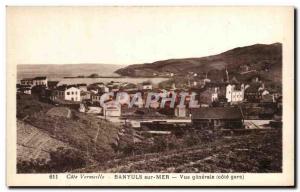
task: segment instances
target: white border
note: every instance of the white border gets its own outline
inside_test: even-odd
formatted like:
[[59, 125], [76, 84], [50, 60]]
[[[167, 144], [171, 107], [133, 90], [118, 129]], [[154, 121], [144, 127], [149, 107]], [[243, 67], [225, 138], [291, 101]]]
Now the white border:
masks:
[[[3, 43], [0, 45], [1, 53], [0, 58], [1, 62], [0, 69], [1, 74], [0, 87], [5, 91], [0, 92], [1, 112], [0, 118], [1, 126], [1, 148], [2, 154], [0, 160], [0, 169], [2, 170], [0, 176], [0, 182], [1, 180], [0, 189], [2, 191], [9, 191], [5, 184], [5, 164], [6, 162], [4, 153], [6, 149], [5, 146], [6, 110], [5, 108], [6, 104], [6, 85], [5, 46], [5, 6], [8, 5], [73, 5], [293, 5], [298, 9], [300, 6], [300, 1], [292, 0], [276, 0], [272, 1], [262, 0], [242, 1], [238, 0], [224, 0], [212, 1], [208, 0], [204, 1], [180, 0], [166, 0], [162, 1], [152, 0], [133, 0], [129, 1], [115, 0], [108, 2], [104, 0], [89, 0], [85, 1], [77, 0], [44, 0], [42, 4], [41, 1], [33, 0], [29, 1], [19, 0], [15, 0], [9, 1], [5, 0], [0, 2], [1, 6], [0, 11], [0, 20], [2, 25], [0, 29], [0, 36]], [[295, 118], [299, 119], [300, 115], [298, 114]], [[297, 21], [297, 25], [299, 25], [299, 18]], [[299, 82], [297, 88], [299, 91]], [[299, 72], [299, 68], [298, 66], [297, 72]], [[299, 138], [299, 130], [297, 135]], [[79, 191], [87, 191], [81, 189]], [[296, 54], [298, 55], [299, 49], [298, 50]], [[299, 154], [299, 147], [297, 152]], [[19, 191], [25, 191], [25, 189]], [[42, 191], [40, 189], [36, 191]], [[63, 190], [57, 190], [60, 191], [65, 191]]]

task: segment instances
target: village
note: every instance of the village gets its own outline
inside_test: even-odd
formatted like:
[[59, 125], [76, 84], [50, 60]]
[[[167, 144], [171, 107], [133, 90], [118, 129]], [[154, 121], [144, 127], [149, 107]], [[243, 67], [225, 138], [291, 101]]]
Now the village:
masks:
[[[224, 79], [220, 82], [215, 82], [208, 78], [207, 73], [200, 75], [192, 72], [183, 77], [177, 77], [174, 73], [163, 74], [170, 77], [169, 84], [154, 85], [151, 81], [147, 81], [137, 84], [124, 82], [112, 81], [107, 83], [99, 82], [88, 84], [62, 84], [58, 81], [53, 81], [49, 80], [44, 76], [22, 79], [17, 86], [17, 94], [33, 95], [37, 95], [39, 100], [52, 104], [57, 107], [66, 107], [77, 110], [82, 113], [94, 114], [98, 117], [119, 124], [129, 126], [136, 129], [146, 127], [154, 134], [168, 134], [175, 127], [190, 127], [198, 129], [244, 129], [270, 127], [281, 127], [282, 100], [281, 91], [266, 86], [258, 74], [246, 68], [240, 73], [243, 75], [251, 74], [244, 82], [240, 82], [234, 77], [230, 78], [228, 71], [224, 69]], [[147, 96], [154, 93], [158, 94], [159, 98], [151, 98], [149, 104]], [[187, 82], [181, 82], [176, 85], [176, 81], [171, 80], [177, 78], [187, 79]], [[189, 107], [188, 103], [193, 99], [196, 101], [197, 107]], [[101, 100], [106, 95], [105, 105], [101, 105]], [[185, 92], [185, 96], [183, 101], [178, 97]], [[130, 99], [134, 99], [133, 103], [129, 106]], [[122, 97], [121, 93], [125, 93], [127, 97]], [[173, 100], [168, 100], [165, 98], [173, 98]], [[143, 106], [148, 102], [148, 107]]]
[[[147, 77], [141, 76], [133, 78], [129, 76], [120, 76], [116, 78], [99, 76], [96, 71], [92, 74], [84, 76], [67, 77], [56, 79], [50, 76], [40, 76], [36, 75], [29, 78], [20, 78], [17, 85], [17, 123], [19, 137], [18, 168], [19, 172], [59, 172], [63, 171], [82, 172], [219, 172], [277, 172], [282, 170], [281, 152], [282, 122], [282, 91], [281, 84], [267, 78], [269, 67], [255, 68], [249, 65], [242, 65], [238, 68], [226, 68], [216, 71], [195, 72], [191, 71], [183, 74], [179, 74], [174, 72], [148, 73]], [[60, 159], [72, 159], [72, 164], [62, 164], [55, 160]], [[158, 77], [164, 77], [160, 82], [154, 79]], [[269, 145], [274, 146], [271, 151]], [[35, 159], [32, 164], [30, 159]]]

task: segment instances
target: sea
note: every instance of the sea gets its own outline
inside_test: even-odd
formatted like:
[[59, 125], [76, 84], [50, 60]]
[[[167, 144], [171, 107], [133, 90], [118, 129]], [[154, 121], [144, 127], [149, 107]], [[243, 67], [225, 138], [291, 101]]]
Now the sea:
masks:
[[[168, 78], [162, 77], [123, 77], [114, 72], [119, 69], [127, 66], [122, 65], [104, 64], [33, 64], [29, 65], [28, 63], [24, 65], [17, 65], [17, 80], [19, 83], [21, 79], [26, 78], [32, 78], [38, 76], [46, 76], [50, 80], [55, 81], [59, 81], [59, 85], [66, 84], [68, 85], [73, 84], [77, 84], [81, 83], [90, 84], [99, 82], [106, 83], [113, 81], [118, 82], [141, 83], [145, 81], [149, 81], [155, 84], [159, 84], [160, 82], [168, 80]], [[101, 78], [65, 78], [67, 77], [88, 76], [92, 74], [98, 74]]]

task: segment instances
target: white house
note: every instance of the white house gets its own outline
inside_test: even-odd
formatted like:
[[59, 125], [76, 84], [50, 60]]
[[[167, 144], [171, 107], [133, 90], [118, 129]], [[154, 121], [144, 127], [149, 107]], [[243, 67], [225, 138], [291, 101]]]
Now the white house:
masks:
[[43, 85], [47, 87], [48, 86], [47, 81], [48, 83], [47, 77], [43, 76], [44, 77], [35, 77], [33, 80], [33, 85]]
[[261, 96], [264, 96], [269, 94], [271, 93], [267, 90], [263, 90], [261, 94], [263, 95]]
[[92, 102], [96, 102], [100, 103], [100, 98], [101, 100], [102, 93], [92, 93], [91, 96], [91, 100]]
[[33, 84], [33, 78], [25, 78], [21, 80], [20, 83], [22, 85], [28, 85], [32, 86]]
[[152, 90], [152, 88], [153, 88], [151, 83], [149, 82], [143, 82], [145, 83], [138, 84], [138, 89], [141, 90]]
[[197, 81], [194, 81], [193, 84], [194, 87], [197, 86]]
[[227, 102], [234, 103], [242, 102], [244, 99], [244, 95], [245, 89], [244, 84], [241, 84], [240, 89], [237, 89], [236, 85], [232, 84], [228, 84], [226, 87], [226, 94]]
[[214, 91], [211, 96], [211, 101], [213, 102], [218, 100], [218, 94], [219, 90], [217, 86], [216, 88], [215, 86]]
[[30, 95], [31, 93], [32, 85], [22, 84], [17, 84], [17, 92], [21, 93], [28, 94]]
[[30, 95], [31, 93], [31, 89], [29, 88], [25, 88], [24, 90], [24, 94], [26, 94]]
[[80, 92], [81, 90], [75, 87], [71, 87], [67, 88], [68, 87], [63, 87], [59, 89], [58, 88], [57, 97], [64, 100], [73, 101], [81, 101], [81, 97]]
[[212, 102], [215, 101], [219, 100], [218, 99], [218, 93], [212, 93], [212, 97], [210, 98], [212, 98]]
[[30, 95], [31, 93], [31, 87], [22, 87], [17, 89], [19, 93], [20, 92], [21, 92], [25, 94]]
[[43, 76], [42, 77], [28, 78], [22, 79], [21, 81], [21, 85], [30, 85], [32, 86], [43, 85], [47, 87], [48, 86], [48, 82], [47, 77]]
[[65, 100], [75, 101], [79, 101], [81, 100], [80, 93], [80, 89], [73, 87], [71, 87], [65, 90]]
[[103, 115], [106, 117], [120, 117], [121, 115], [121, 107], [120, 103], [111, 101], [112, 102], [107, 102], [103, 107]]

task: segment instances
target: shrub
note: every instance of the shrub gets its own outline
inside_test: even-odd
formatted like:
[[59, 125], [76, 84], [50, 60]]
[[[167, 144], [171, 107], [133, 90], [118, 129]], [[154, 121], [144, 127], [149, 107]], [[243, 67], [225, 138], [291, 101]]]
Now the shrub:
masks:
[[29, 161], [18, 161], [17, 164], [17, 172], [20, 173], [42, 173], [61, 172], [65, 172], [69, 171], [86, 166], [87, 162], [86, 158], [85, 160], [85, 155], [80, 151], [72, 149], [67, 149], [60, 147], [62, 148], [58, 148], [54, 151], [50, 151], [50, 160], [46, 161], [45, 159], [32, 159]]
[[34, 159], [36, 160], [31, 159], [30, 161], [18, 161], [17, 164], [17, 172], [20, 173], [44, 173], [49, 172], [50, 168], [45, 159]]
[[85, 158], [85, 154], [82, 152], [78, 150], [70, 149], [66, 149], [61, 147], [54, 151], [50, 152], [50, 159], [49, 164], [53, 172], [64, 172], [79, 168], [86, 166], [87, 162]]

